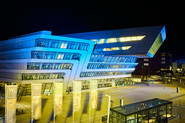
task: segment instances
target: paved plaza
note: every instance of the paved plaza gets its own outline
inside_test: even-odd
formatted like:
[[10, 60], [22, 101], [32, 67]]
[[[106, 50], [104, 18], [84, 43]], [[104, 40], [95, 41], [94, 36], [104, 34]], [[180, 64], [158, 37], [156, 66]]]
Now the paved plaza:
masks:
[[[169, 123], [181, 123], [185, 122], [185, 90], [184, 88], [180, 88], [179, 93], [177, 93], [177, 85], [175, 84], [162, 84], [155, 82], [153, 83], [155, 84], [149, 84], [151, 85], [147, 86], [144, 84], [129, 85], [110, 88], [109, 88], [98, 90], [97, 108], [95, 109], [89, 109], [89, 91], [82, 91], [81, 102], [80, 110], [75, 112], [73, 112], [72, 93], [69, 94], [65, 93], [64, 96], [63, 104], [62, 115], [56, 117], [55, 122], [60, 123], [72, 123], [73, 121], [76, 123], [86, 123], [88, 122], [101, 123], [102, 116], [103, 116], [107, 115], [108, 101], [108, 97], [104, 95], [110, 95], [111, 97], [111, 107], [115, 107], [120, 105], [120, 99], [124, 99], [124, 105], [149, 99], [156, 98], [158, 98], [168, 100], [173, 102], [173, 118], [169, 119]], [[24, 96], [21, 101], [17, 104], [18, 113], [16, 118], [18, 123], [29, 123], [31, 119], [31, 97], [29, 96]], [[43, 95], [42, 98], [42, 115], [41, 119], [36, 122], [46, 123], [50, 122], [51, 123], [53, 122], [53, 95], [47, 96]]]

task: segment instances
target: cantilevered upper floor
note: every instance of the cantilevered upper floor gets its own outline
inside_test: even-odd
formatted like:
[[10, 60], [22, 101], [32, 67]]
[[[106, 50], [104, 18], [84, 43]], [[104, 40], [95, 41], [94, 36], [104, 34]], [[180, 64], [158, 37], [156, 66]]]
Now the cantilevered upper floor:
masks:
[[64, 35], [68, 37], [81, 38], [95, 41], [96, 42], [96, 46], [94, 50], [96, 52], [101, 52], [103, 51], [107, 56], [111, 55], [112, 56], [117, 55], [115, 56], [122, 55], [129, 55], [141, 57], [153, 57], [162, 44], [165, 39], [166, 39], [166, 35], [165, 26], [154, 26], [150, 27], [134, 28], [124, 29], [112, 30], [100, 31], [90, 32], [80, 33], [70, 34]]

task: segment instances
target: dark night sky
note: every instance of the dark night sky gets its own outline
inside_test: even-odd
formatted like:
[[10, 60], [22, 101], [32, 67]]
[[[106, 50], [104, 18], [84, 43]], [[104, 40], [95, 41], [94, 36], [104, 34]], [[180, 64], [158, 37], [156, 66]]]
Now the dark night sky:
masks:
[[148, 1], [149, 2], [135, 1], [129, 0], [130, 2], [126, 0], [122, 0], [122, 2], [113, 1], [111, 0], [107, 1], [99, 0], [99, 2], [84, 0], [80, 0], [64, 2], [63, 0], [57, 1], [52, 0], [48, 1], [34, 0], [26, 0], [22, 1], [14, 0], [14, 2], [6, 0], [6, 2], [0, 3], [0, 40], [8, 39], [10, 37], [16, 36], [37, 31], [44, 30], [50, 30], [54, 35], [83, 32], [91, 31], [106, 30], [126, 28], [147, 26], [164, 25], [166, 26], [167, 38], [160, 49], [162, 51], [168, 52], [172, 54], [174, 58], [183, 57], [185, 58], [185, 45], [183, 44], [185, 41], [184, 35], [185, 23], [185, 16], [184, 11], [185, 5], [182, 0], [181, 3], [174, 1], [170, 0], [167, 2], [159, 2], [155, 0], [154, 2]]

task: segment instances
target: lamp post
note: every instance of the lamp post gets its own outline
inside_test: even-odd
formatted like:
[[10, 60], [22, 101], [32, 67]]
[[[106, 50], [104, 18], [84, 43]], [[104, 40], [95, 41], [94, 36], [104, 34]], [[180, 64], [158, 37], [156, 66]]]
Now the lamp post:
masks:
[[104, 95], [107, 96], [109, 98], [108, 101], [108, 108], [107, 119], [107, 123], [109, 123], [109, 118], [110, 112], [110, 108], [111, 96], [109, 95]]

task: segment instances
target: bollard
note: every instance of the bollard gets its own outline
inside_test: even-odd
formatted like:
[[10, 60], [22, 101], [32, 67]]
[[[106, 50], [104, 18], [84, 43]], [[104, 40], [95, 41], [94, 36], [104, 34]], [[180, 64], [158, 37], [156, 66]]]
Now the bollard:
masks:
[[120, 106], [123, 106], [123, 99], [120, 99]]

